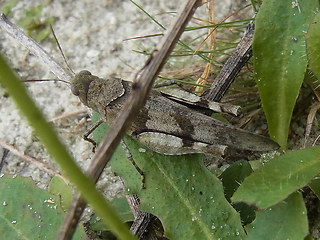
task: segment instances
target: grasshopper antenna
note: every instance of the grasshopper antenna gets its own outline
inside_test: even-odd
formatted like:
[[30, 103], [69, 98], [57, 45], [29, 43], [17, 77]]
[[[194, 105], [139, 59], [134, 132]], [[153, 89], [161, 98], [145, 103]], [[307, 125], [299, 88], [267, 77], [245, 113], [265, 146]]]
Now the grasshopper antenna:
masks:
[[57, 38], [53, 29], [52, 25], [50, 23], [50, 28], [54, 38], [60, 51], [67, 66], [70, 71], [74, 74], [75, 74], [74, 72], [68, 63], [65, 56], [63, 52], [60, 44]]
[[59, 79], [29, 79], [27, 80], [21, 80], [24, 82], [39, 82], [52, 81], [56, 81], [63, 82], [70, 85], [71, 83], [67, 81]]
[[[65, 56], [63, 52], [60, 44], [57, 38], [53, 29], [52, 25], [50, 23], [50, 28], [54, 38], [61, 53], [63, 57], [64, 61], [66, 64], [69, 70], [74, 74], [75, 74], [74, 72], [68, 63]], [[66, 83], [70, 85], [71, 84], [70, 82], [59, 79], [44, 79], [40, 80], [34, 79], [30, 79], [32, 80], [23, 80], [23, 82], [35, 82], [52, 81], [58, 81]]]

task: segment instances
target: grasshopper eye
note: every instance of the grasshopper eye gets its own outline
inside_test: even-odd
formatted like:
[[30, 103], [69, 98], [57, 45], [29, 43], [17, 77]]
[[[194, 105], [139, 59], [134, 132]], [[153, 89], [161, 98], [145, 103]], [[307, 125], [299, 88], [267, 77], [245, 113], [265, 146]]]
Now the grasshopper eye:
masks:
[[81, 101], [85, 104], [87, 104], [87, 95], [89, 88], [90, 83], [95, 80], [100, 78], [93, 75], [88, 71], [87, 70], [83, 70], [76, 74], [75, 76], [71, 82], [71, 90], [73, 94], [79, 97]]
[[83, 70], [79, 72], [79, 75], [92, 75], [91, 72], [90, 72], [86, 70]]

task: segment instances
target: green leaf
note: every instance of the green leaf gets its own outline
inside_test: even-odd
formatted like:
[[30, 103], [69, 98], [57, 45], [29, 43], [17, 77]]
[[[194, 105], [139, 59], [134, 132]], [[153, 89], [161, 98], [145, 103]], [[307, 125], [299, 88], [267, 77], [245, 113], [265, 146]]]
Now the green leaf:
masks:
[[[109, 125], [105, 122], [103, 122], [94, 130], [92, 134], [93, 134], [93, 138], [97, 144], [97, 145], [100, 144], [103, 139], [103, 138], [106, 134], [109, 128]], [[96, 124], [101, 118], [98, 112], [93, 112], [92, 117], [92, 119], [91, 117], [93, 123]]]
[[[124, 222], [130, 222], [134, 221], [134, 218], [126, 198], [122, 197], [123, 198], [119, 198], [113, 199], [110, 203], [110, 204], [115, 211], [116, 211], [118, 215], [122, 220]], [[98, 231], [107, 231], [111, 229], [103, 223], [99, 217], [94, 214], [91, 218], [89, 222], [89, 227], [91, 230]]]
[[4, 4], [3, 5], [1, 8], [1, 12], [6, 15], [8, 15], [11, 11], [12, 8], [17, 4], [18, 0], [10, 0], [8, 1]]
[[[234, 193], [238, 188], [245, 178], [250, 175], [253, 171], [250, 165], [247, 161], [242, 160], [234, 163], [223, 172], [219, 177], [221, 180], [224, 188], [224, 192], [225, 196], [228, 201], [232, 201], [230, 199]], [[232, 205], [237, 211], [240, 215], [243, 226], [250, 223], [254, 220], [255, 216], [254, 207], [252, 206], [247, 205], [246, 203], [241, 202], [239, 203], [233, 203]]]
[[111, 162], [113, 170], [123, 177], [126, 183], [128, 189], [127, 193], [137, 193], [141, 201], [141, 210], [152, 213], [158, 217], [164, 226], [166, 237], [177, 240], [182, 239], [243, 239], [245, 236], [238, 213], [232, 207], [225, 198], [222, 185], [218, 178], [208, 171], [203, 164], [201, 155], [165, 156], [151, 151], [140, 145], [135, 141], [126, 136], [125, 141], [137, 165], [141, 168], [145, 175], [146, 181], [145, 183], [146, 189], [142, 189], [142, 178], [129, 160], [122, 158]]
[[232, 204], [233, 207], [240, 215], [241, 220], [243, 225], [246, 225], [252, 222], [255, 218], [256, 217], [255, 212], [255, 207], [247, 204], [243, 202], [237, 202]]
[[[125, 139], [125, 144], [129, 149], [136, 164], [141, 168], [145, 175], [146, 179], [145, 185], [147, 189], [142, 189], [142, 177], [138, 172], [130, 160], [126, 156], [123, 150], [119, 146], [111, 161], [112, 170], [122, 177], [125, 181], [128, 194], [138, 194], [141, 201], [141, 210], [152, 213], [159, 218], [164, 226], [166, 237], [174, 239], [212, 239], [216, 238], [239, 239], [244, 238], [245, 236], [238, 213], [233, 209], [224, 196], [223, 189], [220, 181], [203, 166], [202, 155], [166, 156], [150, 151], [128, 136]], [[107, 124], [103, 122], [94, 132], [94, 139], [98, 142], [102, 139], [108, 128]], [[98, 121], [98, 117], [95, 113], [92, 121]]]
[[26, 11], [25, 13], [25, 17], [19, 21], [19, 25], [22, 27], [26, 29], [28, 29], [31, 24], [32, 26], [35, 22], [39, 22], [40, 20], [43, 6], [40, 4], [41, 5], [33, 6]]
[[320, 177], [318, 176], [319, 177], [315, 177], [309, 184], [309, 186], [314, 193], [315, 193], [319, 200], [320, 198]]
[[[319, 5], [317, 0], [290, 1], [268, 0], [264, 0], [256, 18], [256, 26], [253, 43], [255, 77], [257, 82], [263, 108], [265, 112], [267, 119], [270, 137], [280, 145], [282, 149], [286, 149], [288, 132], [293, 109], [305, 74], [307, 63], [304, 34], [306, 33], [309, 25]], [[298, 6], [292, 5], [298, 2]]]
[[304, 240], [314, 240], [313, 236], [309, 235], [305, 237]]
[[307, 44], [307, 51], [308, 55], [309, 67], [312, 71], [317, 77], [319, 80], [320, 78], [320, 13], [316, 14], [313, 20], [310, 25], [306, 38]]
[[[60, 225], [64, 217], [64, 213], [58, 204], [59, 198], [41, 189], [37, 188], [30, 178], [16, 177], [9, 175], [3, 175], [0, 179], [0, 225], [1, 239], [56, 239]], [[73, 239], [87, 239], [83, 227], [78, 227]]]
[[50, 182], [48, 191], [54, 195], [58, 198], [62, 208], [65, 212], [67, 212], [71, 204], [72, 200], [72, 194], [71, 187], [59, 176], [54, 176], [51, 180]]
[[224, 190], [226, 198], [229, 200], [240, 185], [246, 177], [250, 175], [253, 171], [250, 165], [247, 161], [242, 160], [234, 163], [223, 172], [219, 177], [222, 181], [223, 187], [224, 185]]
[[27, 31], [27, 35], [31, 37], [38, 42], [40, 42], [50, 37], [52, 33], [51, 32], [50, 24], [53, 25], [54, 23], [54, 18], [52, 17], [47, 17], [44, 19], [42, 19], [42, 13], [43, 5], [41, 4], [39, 5], [33, 6], [26, 10], [25, 15], [19, 22], [19, 25]]
[[299, 240], [304, 239], [308, 232], [308, 226], [307, 211], [302, 197], [300, 193], [293, 193], [285, 200], [270, 208], [260, 211], [256, 212], [256, 218], [254, 222], [246, 227], [248, 235], [248, 240], [264, 239], [265, 240], [284, 240], [282, 239]]
[[248, 177], [245, 180], [232, 197], [232, 201], [244, 201], [250, 204], [254, 204], [260, 208], [267, 208], [279, 202], [284, 199], [290, 194], [296, 190], [304, 186], [320, 172], [320, 147], [313, 147], [311, 148], [289, 152], [279, 157], [275, 158], [256, 171]]

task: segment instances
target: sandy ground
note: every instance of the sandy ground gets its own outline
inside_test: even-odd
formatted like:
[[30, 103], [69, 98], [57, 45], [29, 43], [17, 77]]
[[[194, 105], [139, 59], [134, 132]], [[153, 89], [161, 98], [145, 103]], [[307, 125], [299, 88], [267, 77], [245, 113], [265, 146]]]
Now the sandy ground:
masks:
[[[103, 77], [113, 75], [127, 79], [131, 79], [135, 73], [144, 63], [146, 57], [132, 51], [139, 50], [152, 49], [161, 38], [157, 37], [140, 40], [122, 41], [127, 38], [164, 32], [128, 0], [122, 1], [103, 0], [99, 1], [86, 0], [72, 1], [47, 1], [42, 12], [43, 18], [53, 15], [55, 19], [54, 28], [57, 36], [71, 67], [77, 72], [83, 69], [90, 70], [93, 74]], [[0, 141], [14, 146], [20, 153], [39, 159], [47, 165], [57, 167], [46, 153], [38, 139], [16, 108], [11, 98], [7, 96], [5, 90], [0, 87]], [[27, 84], [28, 90], [49, 120], [64, 114], [87, 110], [72, 93], [67, 85], [62, 83], [45, 82]], [[79, 164], [83, 169], [87, 168], [93, 155], [91, 151], [91, 145], [83, 140], [82, 137], [89, 125], [86, 112], [54, 122], [60, 135]], [[49, 69], [39, 64], [38, 60], [25, 49], [10, 38], [4, 32], [0, 31], [0, 49], [6, 56], [14, 70], [22, 77], [26, 79], [37, 79], [52, 78]], [[46, 188], [52, 176], [42, 169], [27, 161], [23, 160], [10, 152], [6, 158], [2, 172], [8, 172], [24, 176], [31, 176], [40, 187]], [[152, 15], [156, 17], [167, 28], [175, 15], [163, 13], [177, 10], [183, 1], [161, 1], [141, 0], [137, 2]], [[123, 189], [121, 182], [112, 173], [108, 167], [100, 183], [100, 188], [104, 190], [106, 197], [113, 198], [122, 193]], [[17, 3], [9, 17], [13, 22], [18, 22], [29, 8], [39, 4], [44, 1], [30, 0], [24, 0]], [[239, 1], [217, 1], [217, 19], [238, 8]], [[53, 42], [46, 41], [41, 44], [53, 57], [62, 61], [61, 55]], [[206, 8], [204, 7], [197, 13], [198, 17], [206, 18]], [[4, 149], [0, 146], [0, 158], [3, 153]], [[0, 1], [1, 6], [7, 1]]]

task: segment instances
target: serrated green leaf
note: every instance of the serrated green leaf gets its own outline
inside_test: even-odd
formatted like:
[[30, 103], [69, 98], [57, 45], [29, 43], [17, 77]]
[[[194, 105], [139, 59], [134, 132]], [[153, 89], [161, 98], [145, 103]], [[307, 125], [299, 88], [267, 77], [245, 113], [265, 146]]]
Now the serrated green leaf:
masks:
[[[118, 147], [111, 161], [112, 170], [122, 177], [125, 181], [128, 194], [138, 194], [141, 201], [141, 210], [152, 213], [159, 218], [164, 226], [166, 237], [173, 239], [216, 239], [214, 238], [241, 239], [245, 236], [238, 213], [233, 209], [224, 196], [221, 182], [203, 166], [202, 155], [166, 156], [150, 151], [131, 138], [127, 136], [124, 141], [131, 153], [135, 162], [144, 173], [146, 178], [146, 189], [142, 189], [142, 177], [138, 172], [134, 166], [126, 156], [122, 149]], [[98, 142], [102, 139], [108, 128], [107, 124], [103, 123], [94, 133], [94, 138]], [[93, 121], [97, 121], [98, 116], [94, 115]]]
[[59, 176], [54, 176], [51, 180], [49, 186], [48, 191], [54, 195], [55, 195], [58, 200], [59, 198], [59, 203], [64, 211], [67, 212], [71, 204], [72, 200], [72, 194], [71, 187]]
[[[117, 213], [123, 222], [127, 222], [134, 221], [134, 218], [126, 198], [124, 197], [120, 197], [122, 198], [117, 198], [112, 200], [110, 203], [112, 207]], [[91, 218], [89, 222], [89, 226], [88, 226], [91, 230], [98, 231], [108, 231], [111, 229], [105, 225], [101, 219], [94, 214]]]
[[308, 55], [309, 67], [312, 71], [317, 77], [319, 80], [320, 78], [320, 13], [319, 13], [317, 14], [316, 14], [310, 25], [306, 38], [307, 44], [307, 51]]
[[248, 240], [255, 240], [259, 239], [270, 240], [284, 240], [282, 239], [299, 240], [304, 239], [308, 232], [308, 226], [307, 211], [302, 197], [300, 193], [293, 193], [285, 200], [270, 208], [263, 210], [257, 212], [255, 221], [251, 224], [246, 227], [248, 235]]
[[[0, 179], [0, 223], [1, 239], [28, 239], [32, 240], [37, 239], [56, 239], [60, 225], [64, 217], [64, 213], [58, 204], [59, 199], [45, 191], [36, 187], [31, 178], [15, 177], [8, 175], [3, 175]], [[73, 239], [86, 239], [85, 233], [82, 227], [78, 227]]]
[[[160, 219], [164, 227], [166, 237], [177, 240], [182, 239], [240, 239], [245, 237], [245, 236], [238, 213], [232, 207], [224, 197], [222, 184], [217, 178], [204, 167], [201, 155], [165, 156], [151, 151], [147, 149], [128, 137], [126, 137], [125, 142], [129, 149], [135, 161], [145, 174], [146, 180], [145, 185], [147, 189], [142, 189], [141, 177], [137, 172], [133, 166], [128, 160], [122, 159], [122, 162], [117, 161], [116, 165], [112, 162], [112, 168], [120, 175], [124, 178], [127, 188], [131, 190], [127, 193], [137, 193], [141, 201], [141, 210], [152, 213]], [[128, 174], [133, 171], [134, 173]]]
[[255, 76], [263, 106], [267, 119], [270, 137], [280, 145], [284, 149], [286, 149], [287, 143], [287, 139], [292, 113], [304, 76], [306, 70], [307, 62], [304, 36], [313, 17], [319, 6], [319, 2], [315, 0], [285, 1], [273, 0], [264, 0], [256, 18], [256, 26], [253, 43], [254, 62]]
[[304, 186], [320, 172], [320, 147], [313, 147], [311, 148], [289, 152], [279, 157], [277, 157], [267, 163], [245, 179], [233, 196], [231, 201], [242, 201], [255, 205], [260, 208], [267, 208], [279, 202], [284, 199], [290, 194], [296, 190]]

